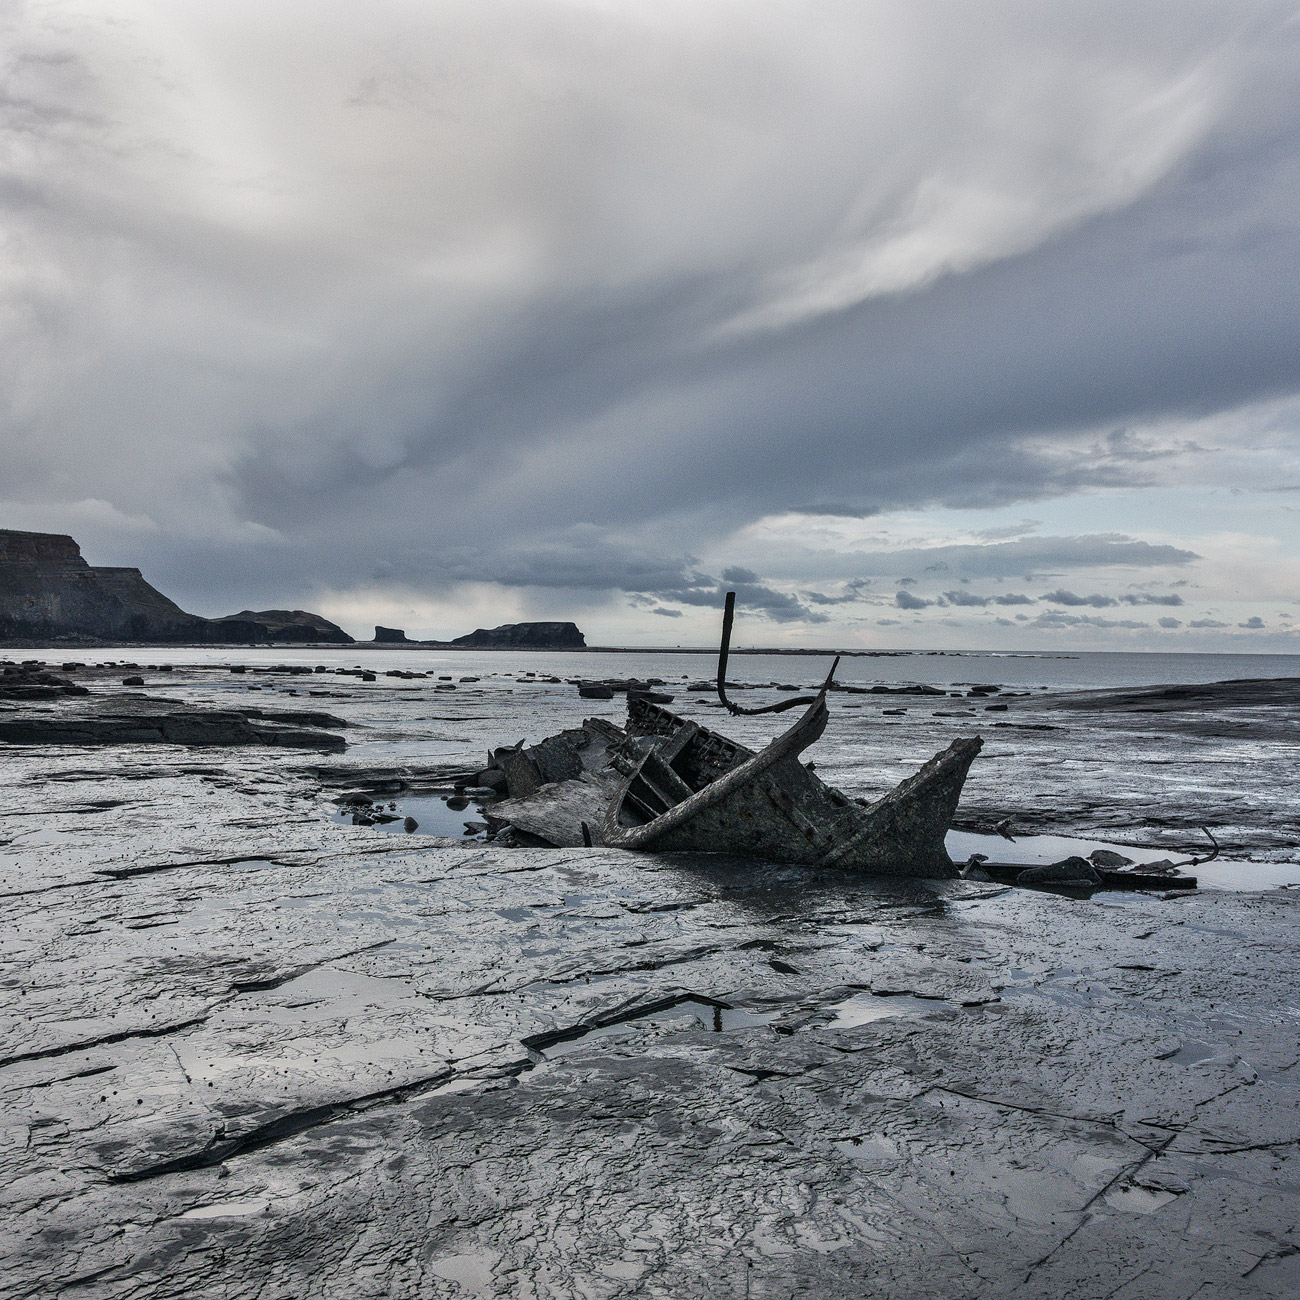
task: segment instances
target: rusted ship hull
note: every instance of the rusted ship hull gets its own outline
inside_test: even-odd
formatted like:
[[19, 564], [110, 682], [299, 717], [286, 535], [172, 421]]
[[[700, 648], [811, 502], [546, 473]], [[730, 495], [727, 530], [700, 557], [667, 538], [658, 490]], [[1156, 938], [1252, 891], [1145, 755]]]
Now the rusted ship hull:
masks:
[[949, 876], [957, 874], [944, 845], [969, 767], [982, 746], [978, 738], [957, 741], [879, 801], [865, 806], [826, 784], [801, 762], [799, 755], [820, 737], [827, 723], [827, 706], [821, 695], [792, 727], [756, 754], [650, 704], [631, 702], [628, 733], [650, 739], [650, 745], [616, 792], [599, 823], [600, 843], [651, 852], [720, 850], [770, 860], [898, 875]]
[[799, 757], [827, 727], [825, 694], [818, 696], [790, 728], [758, 753], [644, 699], [631, 697], [626, 729], [597, 718], [531, 749], [500, 753], [503, 769], [511, 773], [511, 796], [493, 809], [494, 818], [513, 826], [527, 841], [572, 846], [587, 843], [647, 852], [718, 852], [810, 866], [909, 876], [952, 876], [958, 873], [943, 845], [970, 765], [982, 746], [978, 737], [955, 742], [880, 800], [862, 804], [823, 782]]

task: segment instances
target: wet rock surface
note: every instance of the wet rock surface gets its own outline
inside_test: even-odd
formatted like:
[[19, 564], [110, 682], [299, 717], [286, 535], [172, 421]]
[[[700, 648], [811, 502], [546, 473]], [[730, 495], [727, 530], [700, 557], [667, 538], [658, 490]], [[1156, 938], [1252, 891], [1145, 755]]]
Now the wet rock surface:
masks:
[[[580, 717], [572, 688], [496, 680], [437, 697], [428, 685], [331, 679], [329, 711], [351, 724], [347, 754], [30, 747], [0, 751], [0, 893], [5, 894], [0, 1041], [1, 1290], [17, 1297], [666, 1296], [1288, 1296], [1298, 1281], [1300, 899], [1291, 891], [1072, 899], [968, 881], [901, 882], [701, 856], [647, 858], [605, 849], [511, 849], [334, 823], [341, 792], [448, 787], [504, 738], [518, 709], [565, 726]], [[1004, 819], [1016, 775], [1041, 792], [1051, 761], [1080, 761], [1108, 733], [1034, 700], [1033, 720], [1067, 732], [1029, 733], [978, 796]], [[922, 722], [881, 740], [882, 721], [848, 717], [828, 734], [818, 769], [867, 781], [951, 724]], [[1141, 736], [1170, 790], [1195, 789], [1202, 763], [1229, 763], [1222, 741], [1153, 730]], [[179, 703], [234, 701], [248, 685], [226, 672], [173, 674]], [[1111, 803], [1138, 829], [1153, 776], [1111, 766]], [[1265, 789], [1243, 773], [1235, 807], [1244, 824], [1269, 807]], [[284, 695], [296, 679], [265, 675], [260, 688]]]
[[[58, 709], [13, 708], [0, 711], [0, 745], [122, 745], [163, 744], [193, 746], [228, 746], [255, 745], [332, 750], [345, 748], [346, 740], [334, 730], [346, 724], [328, 714], [293, 710], [269, 710], [245, 706], [236, 710], [178, 706], [174, 701], [141, 695], [120, 695], [113, 699], [100, 695], [78, 700], [75, 706]], [[145, 684], [142, 677], [122, 678], [123, 686], [140, 687]]]

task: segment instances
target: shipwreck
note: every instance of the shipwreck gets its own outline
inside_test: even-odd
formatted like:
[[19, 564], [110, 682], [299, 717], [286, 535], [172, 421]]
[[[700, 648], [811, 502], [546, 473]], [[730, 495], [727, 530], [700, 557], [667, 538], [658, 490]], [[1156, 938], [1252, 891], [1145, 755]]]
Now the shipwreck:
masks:
[[528, 748], [522, 744], [493, 751], [491, 770], [479, 775], [504, 789], [505, 798], [491, 807], [491, 821], [510, 827], [516, 842], [568, 847], [603, 845], [647, 852], [722, 852], [773, 861], [903, 876], [950, 877], [960, 874], [944, 845], [971, 764], [983, 745], [978, 736], [957, 740], [877, 801], [854, 799], [824, 782], [800, 756], [822, 736], [829, 718], [826, 696], [833, 683], [838, 657], [817, 693], [758, 708], [742, 708], [727, 697], [726, 669], [734, 610], [734, 593], [727, 594], [717, 680], [718, 698], [734, 714], [776, 713], [803, 708], [796, 722], [757, 752], [708, 728], [674, 714], [647, 693], [629, 692], [625, 727], [596, 717]]

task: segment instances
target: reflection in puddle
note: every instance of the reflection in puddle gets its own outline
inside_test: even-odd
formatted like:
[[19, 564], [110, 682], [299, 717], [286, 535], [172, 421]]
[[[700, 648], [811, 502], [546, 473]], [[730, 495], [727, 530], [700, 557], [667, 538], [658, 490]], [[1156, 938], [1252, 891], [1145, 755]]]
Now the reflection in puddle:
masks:
[[882, 1168], [894, 1165], [901, 1159], [901, 1153], [898, 1143], [891, 1139], [880, 1135], [867, 1138], [859, 1137], [837, 1140], [833, 1144], [840, 1153], [859, 1163], [872, 1167]]
[[[483, 805], [460, 795], [407, 795], [398, 800], [376, 803], [371, 810], [355, 809], [345, 804], [330, 816], [336, 824], [353, 825], [356, 813], [369, 819], [379, 812], [383, 819], [373, 822], [373, 829], [398, 834], [416, 834], [460, 839], [484, 837]], [[412, 832], [407, 830], [406, 821], [410, 817], [416, 824]]]
[[1220, 1054], [1222, 1049], [1213, 1047], [1206, 1043], [1196, 1040], [1188, 1040], [1183, 1043], [1180, 1049], [1167, 1058], [1178, 1064], [1189, 1065], [1210, 1059]]
[[1177, 1193], [1161, 1188], [1130, 1183], [1119, 1186], [1106, 1193], [1104, 1200], [1109, 1207], [1131, 1213], [1150, 1214], [1177, 1198]]
[[888, 1018], [931, 1014], [945, 1007], [946, 1003], [936, 999], [924, 999], [911, 995], [879, 995], [868, 992], [863, 992], [831, 1006], [834, 1016], [828, 1024], [829, 1028], [850, 1028]]
[[567, 1031], [561, 1030], [524, 1039], [525, 1044], [548, 1059], [554, 1059], [568, 1054], [591, 1039], [627, 1036], [651, 1028], [661, 1033], [681, 1032], [701, 1029], [719, 1033], [768, 1025], [778, 1017], [779, 1012], [754, 1012], [694, 997], [683, 997], [669, 1002], [653, 1004], [630, 1016], [589, 1028], [578, 1027]]
[[440, 1277], [456, 1283], [461, 1290], [473, 1293], [483, 1293], [493, 1286], [493, 1270], [498, 1261], [498, 1256], [485, 1253], [464, 1253], [444, 1256], [430, 1261], [429, 1270]]

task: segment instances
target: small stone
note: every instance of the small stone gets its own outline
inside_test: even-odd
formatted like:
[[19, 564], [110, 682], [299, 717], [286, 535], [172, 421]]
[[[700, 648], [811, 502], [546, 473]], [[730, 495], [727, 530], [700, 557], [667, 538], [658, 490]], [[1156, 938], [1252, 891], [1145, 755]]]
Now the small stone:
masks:
[[1119, 853], [1105, 849], [1096, 849], [1088, 855], [1088, 859], [1094, 866], [1104, 868], [1119, 868], [1133, 865], [1133, 860]]
[[122, 685], [127, 686], [144, 686], [144, 679], [139, 676], [131, 676], [122, 679]]
[[403, 830], [407, 833], [411, 833], [417, 830], [419, 825], [415, 818], [408, 815], [403, 822]]

